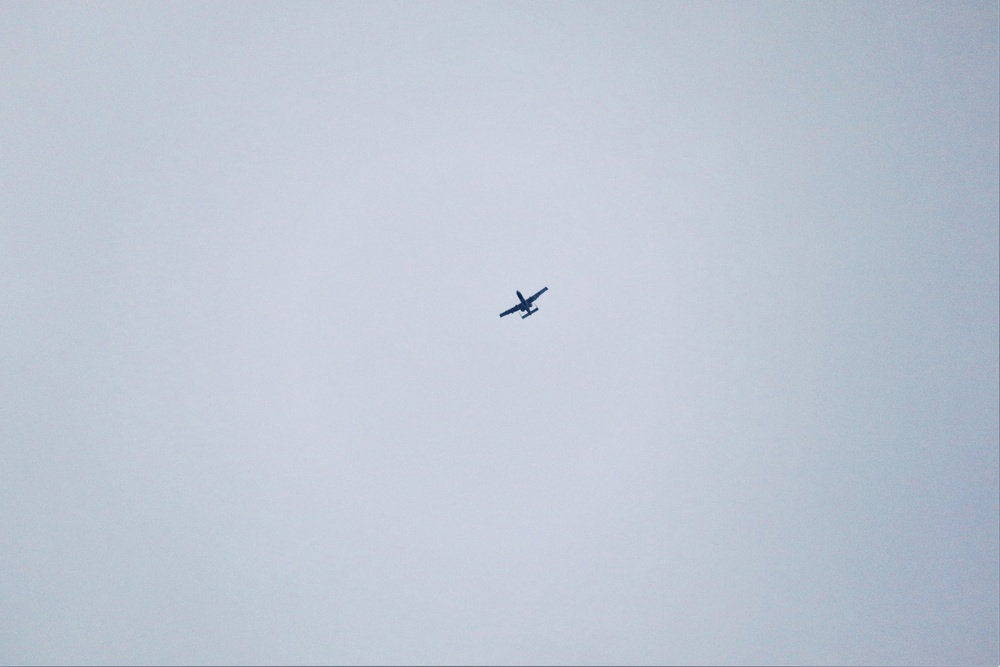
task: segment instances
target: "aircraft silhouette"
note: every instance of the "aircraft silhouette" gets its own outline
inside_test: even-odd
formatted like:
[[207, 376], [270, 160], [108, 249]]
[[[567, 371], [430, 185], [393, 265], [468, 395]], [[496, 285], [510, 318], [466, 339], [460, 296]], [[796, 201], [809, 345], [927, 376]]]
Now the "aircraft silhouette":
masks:
[[543, 287], [541, 290], [525, 300], [520, 291], [516, 291], [520, 303], [500, 314], [500, 318], [518, 311], [522, 311], [525, 313], [520, 317], [523, 319], [538, 311], [537, 307], [533, 309], [531, 307], [535, 300], [549, 288]]

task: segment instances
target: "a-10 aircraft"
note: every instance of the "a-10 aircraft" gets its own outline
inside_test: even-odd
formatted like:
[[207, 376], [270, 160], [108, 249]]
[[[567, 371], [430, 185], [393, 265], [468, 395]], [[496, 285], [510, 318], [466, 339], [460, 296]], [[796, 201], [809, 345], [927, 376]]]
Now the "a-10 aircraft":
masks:
[[535, 300], [549, 288], [543, 287], [542, 289], [527, 299], [523, 297], [520, 291], [516, 291], [520, 303], [500, 314], [501, 318], [505, 316], [522, 310], [525, 313], [520, 317], [523, 319], [538, 311], [537, 307], [533, 309], [531, 307]]

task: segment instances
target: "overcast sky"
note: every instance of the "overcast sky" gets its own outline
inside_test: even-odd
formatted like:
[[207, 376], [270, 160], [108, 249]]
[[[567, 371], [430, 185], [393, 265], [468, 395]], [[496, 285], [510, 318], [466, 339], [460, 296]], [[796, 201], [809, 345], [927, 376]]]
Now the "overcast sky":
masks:
[[[577, 663], [998, 664], [998, 13], [996, 3], [124, 3], [0, 4], [0, 663]], [[546, 285], [536, 316], [498, 318], [498, 313]]]

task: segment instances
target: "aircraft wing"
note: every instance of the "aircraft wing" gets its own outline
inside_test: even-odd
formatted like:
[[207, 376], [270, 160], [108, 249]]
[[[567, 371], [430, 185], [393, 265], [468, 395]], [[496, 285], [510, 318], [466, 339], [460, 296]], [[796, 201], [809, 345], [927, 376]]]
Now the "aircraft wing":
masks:
[[500, 314], [501, 318], [507, 315], [511, 314], [520, 310], [520, 305], [515, 305], [515, 306], [504, 312]]
[[527, 303], [531, 304], [542, 294], [549, 288], [543, 287], [540, 291], [530, 297], [526, 299]]

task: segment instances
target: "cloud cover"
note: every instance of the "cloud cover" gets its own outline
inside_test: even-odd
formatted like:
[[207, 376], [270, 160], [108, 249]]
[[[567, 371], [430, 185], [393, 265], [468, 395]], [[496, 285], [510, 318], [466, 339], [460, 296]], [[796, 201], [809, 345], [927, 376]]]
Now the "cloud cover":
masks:
[[[732, 663], [859, 664], [996, 663], [998, 652], [998, 264], [997, 13], [995, 4], [844, 4], [247, 5], [8, 5], [0, 22], [0, 299], [0, 553], [0, 660], [5, 663]], [[536, 317], [498, 320], [515, 293], [547, 287]]]

